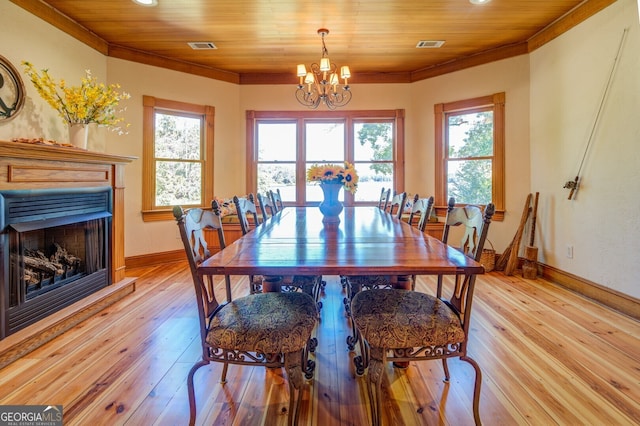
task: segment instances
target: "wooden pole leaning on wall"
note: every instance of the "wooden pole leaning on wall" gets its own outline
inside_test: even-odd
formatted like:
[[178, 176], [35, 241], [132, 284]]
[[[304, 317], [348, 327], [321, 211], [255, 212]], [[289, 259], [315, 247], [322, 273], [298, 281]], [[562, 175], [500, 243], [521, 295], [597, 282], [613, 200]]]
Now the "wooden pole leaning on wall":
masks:
[[512, 275], [517, 266], [518, 258], [518, 253], [525, 225], [529, 216], [531, 209], [530, 205], [532, 196], [532, 194], [528, 194], [520, 222], [515, 235], [509, 246], [508, 246], [497, 260], [495, 270], [502, 271], [507, 275]]
[[527, 279], [536, 279], [538, 271], [537, 259], [538, 255], [538, 248], [534, 245], [536, 225], [538, 201], [539, 197], [539, 192], [535, 193], [533, 206], [532, 210], [531, 223], [529, 244], [525, 246], [524, 257], [524, 262], [522, 268], [523, 277]]

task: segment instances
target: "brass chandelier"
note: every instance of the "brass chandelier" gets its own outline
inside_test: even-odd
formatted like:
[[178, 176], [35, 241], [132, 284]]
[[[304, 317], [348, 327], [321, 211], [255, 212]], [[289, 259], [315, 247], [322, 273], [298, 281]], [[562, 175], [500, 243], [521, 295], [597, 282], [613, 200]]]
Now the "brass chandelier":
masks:
[[339, 85], [338, 68], [336, 64], [330, 62], [324, 39], [329, 32], [328, 29], [321, 28], [317, 32], [322, 38], [322, 52], [320, 64], [312, 63], [308, 72], [304, 64], [297, 65], [297, 74], [299, 78], [299, 82], [296, 92], [296, 97], [299, 103], [312, 109], [316, 109], [322, 101], [331, 110], [347, 105], [351, 99], [352, 95], [347, 79], [351, 77], [350, 71], [348, 66], [342, 66], [340, 69], [340, 77], [343, 81], [343, 85]]

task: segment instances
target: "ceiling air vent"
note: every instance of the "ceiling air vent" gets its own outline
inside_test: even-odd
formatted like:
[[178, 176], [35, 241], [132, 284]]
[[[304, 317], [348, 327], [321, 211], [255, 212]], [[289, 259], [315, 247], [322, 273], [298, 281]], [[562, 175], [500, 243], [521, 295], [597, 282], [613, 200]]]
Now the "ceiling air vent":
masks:
[[445, 42], [446, 41], [428, 40], [422, 40], [417, 43], [416, 48], [440, 48]]
[[190, 42], [188, 43], [191, 48], [195, 50], [210, 50], [217, 49], [217, 48], [213, 42]]

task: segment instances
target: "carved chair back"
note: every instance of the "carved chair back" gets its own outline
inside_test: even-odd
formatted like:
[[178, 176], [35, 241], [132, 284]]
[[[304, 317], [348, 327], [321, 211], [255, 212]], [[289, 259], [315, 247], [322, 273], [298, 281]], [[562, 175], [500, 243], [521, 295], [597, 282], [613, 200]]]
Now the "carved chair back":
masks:
[[398, 218], [401, 218], [404, 211], [404, 208], [406, 204], [407, 192], [402, 192], [393, 196], [387, 206], [386, 210], [389, 214], [394, 215]]
[[258, 219], [257, 210], [254, 200], [253, 194], [249, 194], [246, 198], [240, 198], [236, 196], [233, 197], [234, 203], [236, 207], [236, 210], [243, 235], [245, 235], [252, 230], [251, 224], [253, 223], [254, 228], [260, 223]]
[[273, 203], [271, 199], [270, 194], [264, 196], [258, 192], [257, 196], [258, 202], [263, 219], [263, 222], [269, 217], [274, 215], [278, 211]]
[[[424, 232], [430, 216], [432, 212], [434, 201], [434, 197], [432, 196], [428, 198], [419, 198], [418, 194], [415, 194], [414, 200], [408, 222], [410, 224], [417, 227], [421, 232]], [[415, 222], [417, 218], [417, 224]]]
[[276, 212], [281, 211], [284, 207], [279, 187], [278, 189], [274, 190], [270, 190], [269, 192], [271, 200]]

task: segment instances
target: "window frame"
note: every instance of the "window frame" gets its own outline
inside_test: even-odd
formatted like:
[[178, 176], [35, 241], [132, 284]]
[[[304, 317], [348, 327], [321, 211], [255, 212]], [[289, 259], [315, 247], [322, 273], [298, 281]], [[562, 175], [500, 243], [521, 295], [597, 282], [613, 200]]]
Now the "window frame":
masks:
[[505, 206], [505, 91], [491, 95], [446, 103], [434, 104], [435, 132], [435, 197], [436, 211], [439, 216], [446, 216], [447, 202], [447, 175], [448, 169], [447, 165], [448, 157], [446, 150], [447, 142], [447, 123], [449, 114], [471, 112], [481, 109], [493, 111], [493, 146], [492, 169], [492, 201], [496, 209], [493, 220], [500, 221], [504, 220]]
[[144, 95], [143, 100], [143, 153], [142, 214], [143, 222], [173, 220], [172, 206], [155, 206], [156, 192], [155, 157], [155, 112], [174, 112], [178, 115], [183, 114], [191, 116], [201, 116], [203, 122], [202, 149], [201, 154], [203, 182], [201, 197], [202, 203], [198, 205], [190, 205], [190, 207], [198, 207], [209, 208], [213, 197], [214, 132], [215, 107], [207, 105], [200, 105], [171, 100], [161, 99]]
[[[247, 110], [246, 115], [246, 168], [247, 172], [246, 189], [248, 193], [257, 193], [258, 148], [256, 139], [258, 122], [262, 121], [285, 122], [297, 122], [297, 139], [296, 176], [306, 176], [306, 157], [304, 136], [306, 121], [343, 121], [345, 128], [345, 160], [353, 164], [353, 146], [355, 142], [354, 123], [359, 122], [393, 121], [394, 125], [394, 147], [393, 166], [394, 170], [393, 189], [399, 192], [404, 191], [405, 162], [404, 157], [405, 132], [404, 127], [405, 112], [403, 108], [395, 110], [360, 110], [338, 111], [263, 111]], [[377, 205], [379, 200], [368, 202], [355, 202], [354, 195], [345, 190], [344, 197], [345, 206], [360, 205]], [[296, 185], [296, 192], [297, 205], [317, 205], [313, 202], [301, 202], [304, 198], [304, 185]], [[284, 205], [295, 205], [290, 201]]]

